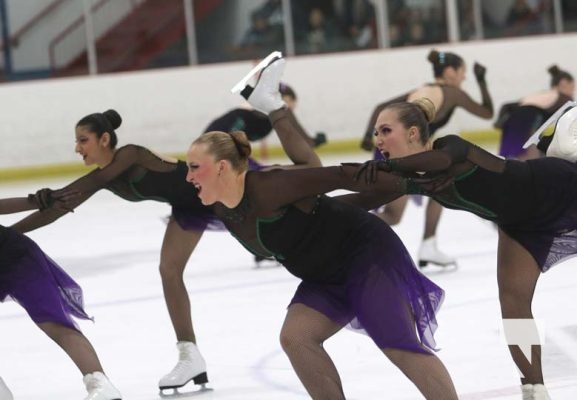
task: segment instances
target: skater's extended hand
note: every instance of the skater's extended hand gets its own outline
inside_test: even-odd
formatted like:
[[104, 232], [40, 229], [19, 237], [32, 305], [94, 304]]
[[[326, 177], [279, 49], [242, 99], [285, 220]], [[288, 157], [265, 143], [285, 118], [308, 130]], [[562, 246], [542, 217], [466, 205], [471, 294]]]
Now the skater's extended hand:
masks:
[[437, 174], [433, 176], [422, 175], [422, 176], [415, 175], [411, 177], [406, 177], [406, 194], [414, 194], [433, 195], [441, 192], [454, 183], [454, 176], [444, 173], [442, 174]]
[[390, 160], [371, 160], [365, 162], [361, 164], [348, 163], [343, 163], [343, 165], [349, 165], [358, 167], [358, 169], [354, 176], [354, 180], [359, 180], [363, 175], [365, 183], [373, 183], [377, 181], [378, 171], [391, 172], [392, 170], [391, 164]]
[[42, 211], [48, 208], [53, 207], [70, 212], [73, 212], [71, 201], [75, 199], [79, 194], [78, 192], [64, 189], [54, 190], [48, 188], [44, 188], [37, 191], [36, 193], [28, 195], [28, 199], [36, 205], [40, 211]]
[[343, 163], [343, 165], [354, 166], [358, 168], [354, 176], [354, 180], [364, 179], [365, 183], [369, 184], [377, 181], [379, 171], [390, 173], [394, 173], [405, 178], [406, 190], [408, 194], [435, 194], [445, 189], [454, 182], [454, 176], [444, 173], [432, 175], [428, 174], [422, 175], [413, 172], [407, 173], [401, 173], [395, 170], [395, 162], [392, 160], [372, 160], [361, 164], [357, 163]]
[[474, 74], [476, 78], [477, 82], [482, 83], [486, 82], [485, 81], [486, 69], [486, 67], [485, 67], [479, 63], [475, 62], [474, 66], [473, 67]]

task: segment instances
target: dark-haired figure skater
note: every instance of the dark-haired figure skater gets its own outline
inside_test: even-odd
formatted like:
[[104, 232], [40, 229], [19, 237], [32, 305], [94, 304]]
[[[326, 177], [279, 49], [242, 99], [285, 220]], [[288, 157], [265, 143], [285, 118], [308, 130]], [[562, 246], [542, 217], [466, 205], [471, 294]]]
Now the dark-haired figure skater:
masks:
[[554, 112], [567, 102], [573, 100], [575, 85], [573, 76], [566, 71], [560, 69], [556, 64], [547, 69], [551, 76], [550, 89], [536, 93], [529, 94], [517, 102], [503, 104], [494, 127], [502, 129], [499, 155], [508, 158], [527, 159], [540, 157], [541, 153], [535, 145], [523, 150], [523, 145], [535, 130], [548, 119], [552, 116]]
[[[100, 189], [106, 189], [126, 200], [134, 202], [149, 200], [165, 202], [172, 206], [172, 214], [167, 225], [160, 256], [160, 271], [165, 299], [176, 336], [179, 360], [173, 370], [159, 380], [159, 390], [180, 388], [192, 380], [203, 389], [208, 380], [205, 361], [198, 349], [192, 323], [190, 302], [183, 278], [184, 270], [192, 252], [206, 229], [225, 229], [209, 207], [202, 205], [198, 197], [198, 190], [186, 182], [187, 167], [185, 162], [160, 156], [141, 146], [130, 144], [117, 148], [116, 130], [122, 122], [120, 115], [113, 109], [102, 113], [89, 114], [76, 124], [76, 152], [81, 155], [86, 165], [97, 165], [96, 169], [65, 187], [80, 194], [71, 203], [72, 208], [77, 207]], [[304, 166], [320, 166], [320, 160], [308, 144], [297, 137], [281, 137], [282, 145], [295, 167]], [[61, 209], [49, 208], [41, 212], [34, 213], [15, 224], [12, 228], [21, 232], [27, 232], [55, 221], [67, 212]], [[294, 119], [290, 110], [284, 110], [277, 115]]]
[[[466, 92], [461, 89], [461, 84], [465, 80], [466, 68], [464, 61], [458, 54], [433, 50], [428, 54], [428, 61], [432, 64], [435, 81], [424, 85], [400, 96], [380, 104], [374, 109], [368, 123], [361, 146], [365, 150], [371, 151], [375, 150], [374, 159], [380, 159], [384, 157], [374, 148], [374, 132], [375, 123], [379, 114], [387, 105], [403, 101], [410, 101], [417, 98], [426, 97], [432, 100], [438, 112], [429, 127], [432, 137], [436, 131], [448, 123], [455, 109], [462, 108], [472, 114], [484, 119], [489, 119], [493, 117], [493, 106], [485, 78], [486, 69], [476, 62], [473, 69], [482, 97], [481, 104], [474, 101]], [[430, 263], [442, 266], [455, 264], [456, 260], [438, 249], [436, 241], [436, 233], [442, 211], [442, 207], [432, 199], [429, 199], [426, 210], [423, 238], [418, 255], [419, 265], [423, 267]], [[404, 196], [386, 205], [383, 210], [377, 213], [382, 219], [390, 225], [395, 225], [400, 222], [407, 204], [408, 197]]]
[[[91, 343], [81, 332], [72, 318], [91, 319], [84, 310], [82, 289], [67, 273], [42, 251], [34, 241], [10, 228], [0, 225], [0, 302], [10, 297], [20, 304], [41, 330], [65, 351], [81, 372], [88, 394], [85, 400], [121, 400], [121, 394], [106, 377], [99, 359]], [[67, 192], [54, 192], [44, 189], [35, 196], [0, 199], [0, 214], [8, 214], [46, 207], [56, 202], [66, 209]], [[13, 396], [0, 377], [0, 400], [12, 400]]]
[[[242, 132], [229, 133], [214, 131], [202, 135], [193, 142], [187, 154], [188, 181], [197, 188], [202, 204], [211, 205], [233, 236], [255, 255], [273, 256], [293, 274], [302, 280], [290, 304], [281, 333], [281, 344], [299, 378], [312, 398], [337, 400], [346, 399], [339, 375], [322, 343], [347, 325], [365, 330], [379, 348], [416, 386], [427, 400], [457, 400], [457, 395], [450, 377], [442, 362], [432, 352], [435, 346], [433, 336], [436, 325], [435, 316], [444, 296], [443, 291], [419, 272], [403, 244], [390, 227], [377, 217], [354, 205], [356, 193], [335, 199], [323, 194], [339, 188], [365, 192], [367, 196], [376, 195], [375, 205], [405, 193], [410, 181], [387, 173], [380, 174], [378, 184], [367, 185], [352, 178], [357, 167], [337, 167], [260, 171], [249, 171], [250, 142]], [[245, 92], [250, 103], [276, 121], [275, 128], [279, 134], [299, 135], [291, 118], [279, 116], [284, 106], [281, 99], [275, 96], [278, 80], [270, 79], [264, 73], [252, 93]], [[281, 67], [282, 59], [271, 63], [265, 71]], [[387, 187], [383, 194], [374, 188]]]
[[[264, 139], [272, 132], [272, 126], [268, 116], [257, 110], [242, 108], [235, 108], [211, 121], [203, 132], [218, 131], [228, 132], [239, 131], [244, 131], [249, 141], [254, 142]], [[280, 83], [279, 90], [282, 99], [290, 110], [294, 112], [297, 105], [297, 95], [293, 88], [284, 83]], [[326, 134], [319, 132], [313, 137], [305, 134], [305, 139], [311, 147], [317, 147], [327, 142]], [[256, 167], [259, 165], [251, 158], [250, 162], [252, 167]], [[299, 132], [305, 132], [301, 125]]]
[[[574, 133], [577, 126], [577, 108], [573, 108], [560, 118], [553, 136], [540, 144], [549, 157], [526, 160], [503, 159], [455, 135], [450, 135], [436, 140], [429, 152], [428, 121], [432, 120], [435, 112], [433, 104], [425, 98], [414, 103], [406, 102], [390, 105], [380, 113], [376, 123], [376, 145], [380, 152], [389, 156], [386, 160], [372, 161], [364, 165], [361, 170], [372, 169], [408, 176], [418, 172], [431, 179], [440, 174], [455, 177], [451, 184], [435, 189], [424, 187], [431, 197], [447, 208], [468, 211], [498, 225], [497, 277], [501, 310], [506, 336], [509, 329], [519, 329], [519, 323], [528, 336], [538, 335], [534, 322], [531, 305], [538, 278], [556, 264], [577, 254], [577, 145], [574, 140]], [[541, 346], [534, 345], [528, 358], [517, 345], [510, 345], [509, 350], [521, 374], [523, 400], [549, 400], [544, 384], [541, 363]]]

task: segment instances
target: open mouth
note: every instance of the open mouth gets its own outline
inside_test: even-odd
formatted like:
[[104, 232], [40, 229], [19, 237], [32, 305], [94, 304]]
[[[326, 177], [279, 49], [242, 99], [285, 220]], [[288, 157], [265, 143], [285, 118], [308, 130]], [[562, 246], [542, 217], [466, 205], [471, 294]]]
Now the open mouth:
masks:
[[384, 158], [387, 159], [390, 157], [390, 153], [389, 152], [382, 149], [379, 149], [379, 151]]

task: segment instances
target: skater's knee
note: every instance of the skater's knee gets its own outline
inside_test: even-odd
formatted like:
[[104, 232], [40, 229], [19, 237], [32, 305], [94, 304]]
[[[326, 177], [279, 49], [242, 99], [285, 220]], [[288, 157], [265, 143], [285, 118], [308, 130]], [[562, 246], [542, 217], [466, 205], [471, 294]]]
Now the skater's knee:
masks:
[[514, 291], [500, 290], [499, 296], [502, 316], [504, 318], [509, 318], [513, 319], [522, 318], [532, 318], [532, 309], [531, 305], [532, 301], [532, 297], [522, 296], [515, 292]]
[[293, 354], [299, 352], [305, 347], [318, 346], [322, 345], [305, 333], [292, 329], [282, 329], [279, 338], [281, 346], [283, 350], [286, 354]]
[[184, 267], [178, 263], [167, 261], [161, 261], [159, 268], [160, 275], [163, 282], [169, 282], [182, 281], [183, 277]]

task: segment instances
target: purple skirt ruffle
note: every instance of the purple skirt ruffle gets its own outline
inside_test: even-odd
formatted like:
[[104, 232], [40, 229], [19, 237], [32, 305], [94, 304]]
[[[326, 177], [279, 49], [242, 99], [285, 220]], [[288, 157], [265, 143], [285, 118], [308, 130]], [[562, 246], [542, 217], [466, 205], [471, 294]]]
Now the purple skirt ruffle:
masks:
[[506, 158], [518, 158], [527, 151], [523, 147], [524, 144], [532, 134], [543, 122], [543, 110], [536, 107], [528, 106], [523, 106], [514, 110], [509, 118], [504, 123], [502, 129], [501, 142], [499, 151], [499, 155]]
[[306, 282], [301, 282], [290, 304], [301, 303], [323, 314], [339, 325], [368, 334], [379, 348], [394, 348], [429, 354], [436, 349], [434, 334], [437, 327], [436, 315], [444, 299], [444, 291], [418, 271], [406, 249], [398, 237], [388, 225], [383, 223], [379, 231], [370, 235], [371, 239], [363, 251], [355, 257], [346, 281], [341, 284], [325, 284]]
[[81, 287], [60, 267], [40, 249], [38, 245], [29, 238], [9, 228], [1, 227], [2, 242], [0, 246], [0, 301], [4, 301], [7, 297], [11, 297], [23, 307], [35, 323], [52, 322], [60, 324], [76, 330], [80, 330], [72, 318], [91, 319], [83, 309], [83, 295]]

